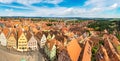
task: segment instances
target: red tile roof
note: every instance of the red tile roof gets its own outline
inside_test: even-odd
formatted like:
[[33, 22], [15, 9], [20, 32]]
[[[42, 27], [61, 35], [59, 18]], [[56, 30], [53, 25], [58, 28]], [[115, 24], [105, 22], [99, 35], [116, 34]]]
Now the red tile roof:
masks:
[[3, 32], [5, 35], [7, 37], [10, 31], [8, 28], [3, 28]]
[[84, 48], [84, 50], [82, 60], [83, 61], [91, 61], [91, 47], [88, 41], [87, 40]]
[[56, 39], [51, 39], [46, 42], [49, 49], [51, 51], [54, 45], [56, 45]]
[[81, 50], [81, 48], [78, 43], [76, 39], [74, 39], [68, 43], [67, 48], [68, 54], [69, 54], [72, 61], [78, 61]]

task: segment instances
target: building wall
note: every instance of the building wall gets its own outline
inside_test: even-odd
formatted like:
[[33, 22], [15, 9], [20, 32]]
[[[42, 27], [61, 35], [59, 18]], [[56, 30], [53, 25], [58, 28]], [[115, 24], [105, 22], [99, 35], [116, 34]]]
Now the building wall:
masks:
[[15, 36], [10, 36], [7, 41], [7, 48], [17, 48], [16, 41], [17, 40], [13, 37]]
[[2, 34], [1, 32], [0, 37], [1, 45], [6, 46], [7, 44], [7, 40], [3, 32]]
[[45, 35], [43, 35], [41, 39], [40, 44], [40, 45], [42, 49], [45, 44], [47, 40]]
[[54, 61], [54, 60], [56, 57], [56, 47], [55, 44], [51, 50], [50, 50], [46, 45], [44, 49], [45, 53], [50, 60], [50, 61]]
[[37, 41], [34, 37], [33, 35], [28, 42], [28, 48], [31, 48], [33, 50], [37, 50]]
[[50, 60], [53, 61], [54, 61], [54, 60], [56, 57], [56, 47], [55, 44], [50, 52]]
[[19, 39], [18, 40], [18, 51], [27, 51], [28, 48], [27, 43], [27, 39], [23, 33], [22, 33]]

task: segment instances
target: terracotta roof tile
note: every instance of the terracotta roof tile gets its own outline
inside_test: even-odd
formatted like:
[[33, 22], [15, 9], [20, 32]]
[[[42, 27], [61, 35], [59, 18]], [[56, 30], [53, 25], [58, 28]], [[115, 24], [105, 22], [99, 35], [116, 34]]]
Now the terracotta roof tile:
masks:
[[56, 45], [56, 39], [51, 39], [46, 42], [46, 43], [50, 51], [51, 51], [52, 47], [55, 45]]
[[33, 35], [32, 34], [32, 33], [28, 31], [24, 33], [27, 33], [25, 35], [28, 41], [29, 41], [32, 36], [35, 36]]
[[82, 60], [83, 61], [87, 61], [85, 60], [90, 61], [91, 61], [91, 54], [92, 56], [91, 51], [91, 47], [88, 41], [87, 40], [84, 48], [84, 50]]
[[8, 28], [3, 28], [3, 32], [5, 35], [7, 37], [10, 31]]
[[6, 37], [8, 38], [12, 36], [13, 38], [14, 36], [17, 41], [17, 34], [16, 29], [12, 28], [11, 29], [9, 35]]
[[17, 32], [19, 33], [17, 33], [18, 35], [18, 40], [21, 35], [22, 33], [23, 32], [21, 28], [19, 28]]
[[78, 43], [76, 39], [74, 39], [68, 43], [67, 48], [68, 54], [69, 54], [72, 61], [78, 61], [79, 56], [81, 51], [81, 48]]
[[67, 51], [67, 50], [64, 49], [60, 51], [58, 55], [58, 61], [72, 61]]

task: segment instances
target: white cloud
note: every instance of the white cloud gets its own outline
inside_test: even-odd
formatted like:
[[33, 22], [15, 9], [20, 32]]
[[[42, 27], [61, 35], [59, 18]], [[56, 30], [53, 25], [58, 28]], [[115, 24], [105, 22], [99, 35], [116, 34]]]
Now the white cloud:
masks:
[[[84, 5], [85, 6], [100, 7], [107, 7], [112, 5], [118, 7], [119, 7], [120, 6], [120, 0], [108, 0], [110, 1], [106, 0], [87, 0]], [[118, 5], [119, 5], [119, 6], [118, 6]]]
[[15, 0], [0, 0], [1, 3], [7, 3], [8, 4], [13, 2]]
[[46, 3], [58, 4], [62, 2], [64, 0], [44, 0], [45, 4]]
[[36, 3], [42, 2], [42, 0], [16, 0], [16, 2], [22, 4], [26, 5], [30, 5]]
[[0, 6], [10, 7], [13, 8], [24, 9], [32, 9], [27, 6], [18, 6], [10, 5], [0, 4]]
[[[30, 12], [23, 12], [25, 13], [21, 12], [16, 12], [10, 9], [8, 10], [7, 8], [6, 11], [7, 12], [3, 13], [1, 12], [0, 14], [4, 15], [13, 16], [46, 16], [49, 17], [49, 16], [53, 17], [51, 16], [56, 17], [69, 16], [85, 17], [111, 17], [108, 15], [104, 16], [106, 15], [99, 15], [98, 11], [99, 12], [99, 10], [98, 10], [99, 8], [96, 8], [88, 10], [84, 8], [74, 8], [76, 7], [72, 8], [60, 7], [56, 7], [52, 8], [44, 7], [39, 8], [33, 7], [34, 11]], [[118, 16], [113, 16], [116, 17]]]
[[116, 8], [117, 8], [118, 5], [119, 4], [115, 3], [109, 7], [113, 9]]
[[[40, 2], [46, 3], [57, 4], [61, 3], [63, 0], [43, 0], [45, 1], [41, 0], [10, 0], [13, 1], [8, 3], [12, 3], [14, 1], [15, 3], [15, 1], [21, 4], [27, 5], [25, 6], [27, 7], [12, 6], [8, 6], [11, 7], [16, 8], [27, 9], [34, 10], [31, 12], [21, 12], [23, 11], [19, 12], [16, 12], [11, 9], [6, 9], [5, 12], [0, 12], [0, 14], [4, 16], [4, 15], [7, 16], [5, 15], [14, 16], [57, 16], [55, 17], [60, 16], [72, 16], [87, 17], [120, 17], [119, 15], [109, 15], [102, 13], [105, 11], [114, 10], [119, 7], [120, 7], [120, 0], [113, 0], [115, 1], [111, 0], [110, 1], [106, 0], [87, 0], [84, 5], [85, 6], [81, 8], [79, 7], [69, 7], [71, 8], [66, 7], [62, 7], [58, 6], [50, 8], [48, 7], [37, 7], [30, 5], [32, 4]], [[2, 0], [0, 2], [2, 1], [3, 2]]]
[[[109, 11], [108, 12], [112, 10], [114, 11], [118, 8], [120, 7], [120, 0], [108, 0], [110, 1], [106, 0], [87, 0], [84, 5], [84, 7], [90, 7], [89, 10], [90, 8], [91, 12], [96, 13], [94, 12], [99, 13], [101, 13], [105, 11]], [[104, 12], [103, 15], [104, 17]]]
[[50, 8], [46, 7], [42, 7], [38, 8], [34, 7], [34, 11], [30, 12], [26, 12], [22, 13], [24, 12], [17, 12], [12, 10], [14, 9], [6, 9], [5, 12], [0, 12], [0, 14], [3, 16], [7, 16], [5, 15], [10, 16], [41, 16], [50, 17], [48, 16], [53, 17], [61, 17], [65, 16], [64, 17], [68, 16], [72, 16], [75, 17], [73, 16], [82, 17], [120, 17], [119, 15], [115, 15], [101, 14], [101, 12], [99, 12], [99, 9], [101, 8], [96, 8], [88, 10], [84, 8], [74, 8], [76, 7], [73, 8], [59, 7]]
[[15, 2], [26, 5], [30, 5], [36, 3], [41, 3], [39, 2], [46, 3], [57, 4], [62, 2], [64, 0], [0, 0], [1, 3], [10, 4], [14, 2]]

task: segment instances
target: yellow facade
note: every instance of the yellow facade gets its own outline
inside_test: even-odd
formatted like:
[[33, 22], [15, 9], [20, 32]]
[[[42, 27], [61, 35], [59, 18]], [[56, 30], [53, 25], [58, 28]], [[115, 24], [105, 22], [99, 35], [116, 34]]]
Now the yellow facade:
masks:
[[27, 39], [25, 35], [23, 34], [25, 33], [22, 33], [18, 40], [18, 51], [27, 51], [28, 48], [27, 43]]
[[16, 45], [16, 40], [14, 36], [10, 36], [7, 41], [7, 48], [15, 48], [15, 50], [17, 46]]

